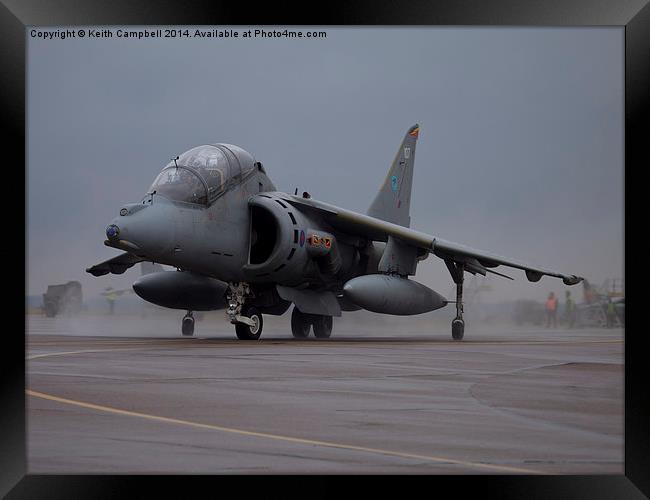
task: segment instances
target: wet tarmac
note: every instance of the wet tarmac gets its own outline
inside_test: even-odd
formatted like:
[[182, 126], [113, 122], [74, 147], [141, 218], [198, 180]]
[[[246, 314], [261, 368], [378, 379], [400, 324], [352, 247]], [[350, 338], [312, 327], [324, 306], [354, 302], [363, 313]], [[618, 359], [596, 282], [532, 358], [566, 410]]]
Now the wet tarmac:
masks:
[[35, 316], [28, 317], [27, 354], [27, 383], [28, 473], [361, 474], [623, 474], [624, 343], [622, 329], [553, 330], [469, 324], [463, 342], [451, 341], [448, 323], [431, 326], [422, 321], [394, 321], [373, 325], [353, 319], [336, 322], [331, 340], [294, 340], [288, 332], [288, 317], [268, 318], [261, 341], [238, 342], [228, 324], [208, 319], [198, 324], [195, 338], [181, 338], [177, 319], [170, 316], [131, 319], [106, 316], [78, 319]]

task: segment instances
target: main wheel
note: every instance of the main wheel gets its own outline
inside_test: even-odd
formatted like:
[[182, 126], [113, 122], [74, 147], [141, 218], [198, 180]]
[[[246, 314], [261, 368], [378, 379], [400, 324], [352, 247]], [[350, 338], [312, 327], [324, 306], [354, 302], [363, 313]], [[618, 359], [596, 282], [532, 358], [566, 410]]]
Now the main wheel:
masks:
[[192, 336], [194, 332], [194, 324], [195, 322], [193, 317], [187, 315], [183, 317], [182, 324], [182, 335], [187, 336]]
[[242, 310], [242, 315], [248, 317], [254, 322], [253, 327], [243, 323], [236, 323], [235, 326], [236, 336], [241, 340], [256, 340], [260, 338], [263, 327], [263, 321], [262, 314], [254, 307], [244, 307]]
[[331, 334], [332, 330], [333, 322], [332, 316], [322, 315], [315, 315], [312, 323], [315, 337], [320, 338], [329, 338]]
[[311, 323], [310, 316], [300, 311], [294, 306], [291, 317], [291, 328], [294, 338], [307, 338], [309, 334]]
[[462, 339], [464, 335], [464, 321], [461, 319], [457, 318], [452, 321], [452, 338], [455, 340], [462, 340]]

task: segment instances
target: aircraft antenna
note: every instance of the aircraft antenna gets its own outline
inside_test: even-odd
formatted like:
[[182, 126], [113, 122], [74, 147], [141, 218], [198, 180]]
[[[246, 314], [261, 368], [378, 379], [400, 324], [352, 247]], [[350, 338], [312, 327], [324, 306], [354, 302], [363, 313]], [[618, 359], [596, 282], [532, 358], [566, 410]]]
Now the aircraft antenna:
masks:
[[177, 161], [179, 158], [179, 156], [175, 156], [177, 157], [173, 157], [172, 160], [174, 161], [176, 169], [178, 168]]

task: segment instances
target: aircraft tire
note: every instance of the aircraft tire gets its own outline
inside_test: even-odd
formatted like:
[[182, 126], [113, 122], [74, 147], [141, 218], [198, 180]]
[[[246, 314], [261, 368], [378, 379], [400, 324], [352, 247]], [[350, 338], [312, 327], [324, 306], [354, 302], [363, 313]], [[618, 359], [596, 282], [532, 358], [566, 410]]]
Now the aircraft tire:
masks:
[[322, 315], [315, 315], [312, 323], [313, 327], [314, 334], [316, 338], [330, 338], [332, 331], [333, 321], [332, 316]]
[[182, 326], [181, 331], [183, 336], [192, 336], [194, 333], [194, 324], [195, 322], [193, 317], [187, 315], [183, 318], [182, 322]]
[[452, 321], [452, 338], [458, 341], [462, 340], [464, 335], [464, 320], [457, 318]]
[[294, 339], [295, 338], [303, 339], [308, 337], [310, 331], [311, 321], [309, 315], [305, 314], [298, 310], [298, 308], [294, 306], [291, 317], [291, 328]]
[[258, 340], [261, 335], [263, 327], [263, 318], [261, 313], [254, 307], [244, 307], [242, 311], [242, 315], [250, 318], [256, 322], [256, 326], [252, 327], [243, 323], [236, 323], [235, 326], [236, 337], [241, 340]]

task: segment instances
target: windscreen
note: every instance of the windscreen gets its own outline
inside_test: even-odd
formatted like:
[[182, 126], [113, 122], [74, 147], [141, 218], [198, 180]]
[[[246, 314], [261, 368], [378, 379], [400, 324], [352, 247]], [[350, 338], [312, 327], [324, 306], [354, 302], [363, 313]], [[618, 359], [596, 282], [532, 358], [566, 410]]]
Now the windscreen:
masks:
[[175, 161], [171, 161], [163, 170], [150, 189], [172, 200], [191, 203], [204, 204], [210, 203], [222, 193], [231, 184], [238, 182], [243, 170], [246, 174], [252, 170], [253, 161], [249, 154], [240, 148], [230, 145], [218, 147], [213, 145], [203, 145], [191, 149], [181, 154]]
[[168, 166], [160, 173], [150, 188], [150, 192], [155, 192], [171, 200], [199, 204], [207, 204], [207, 194], [205, 186], [197, 174], [188, 168], [172, 166]]

